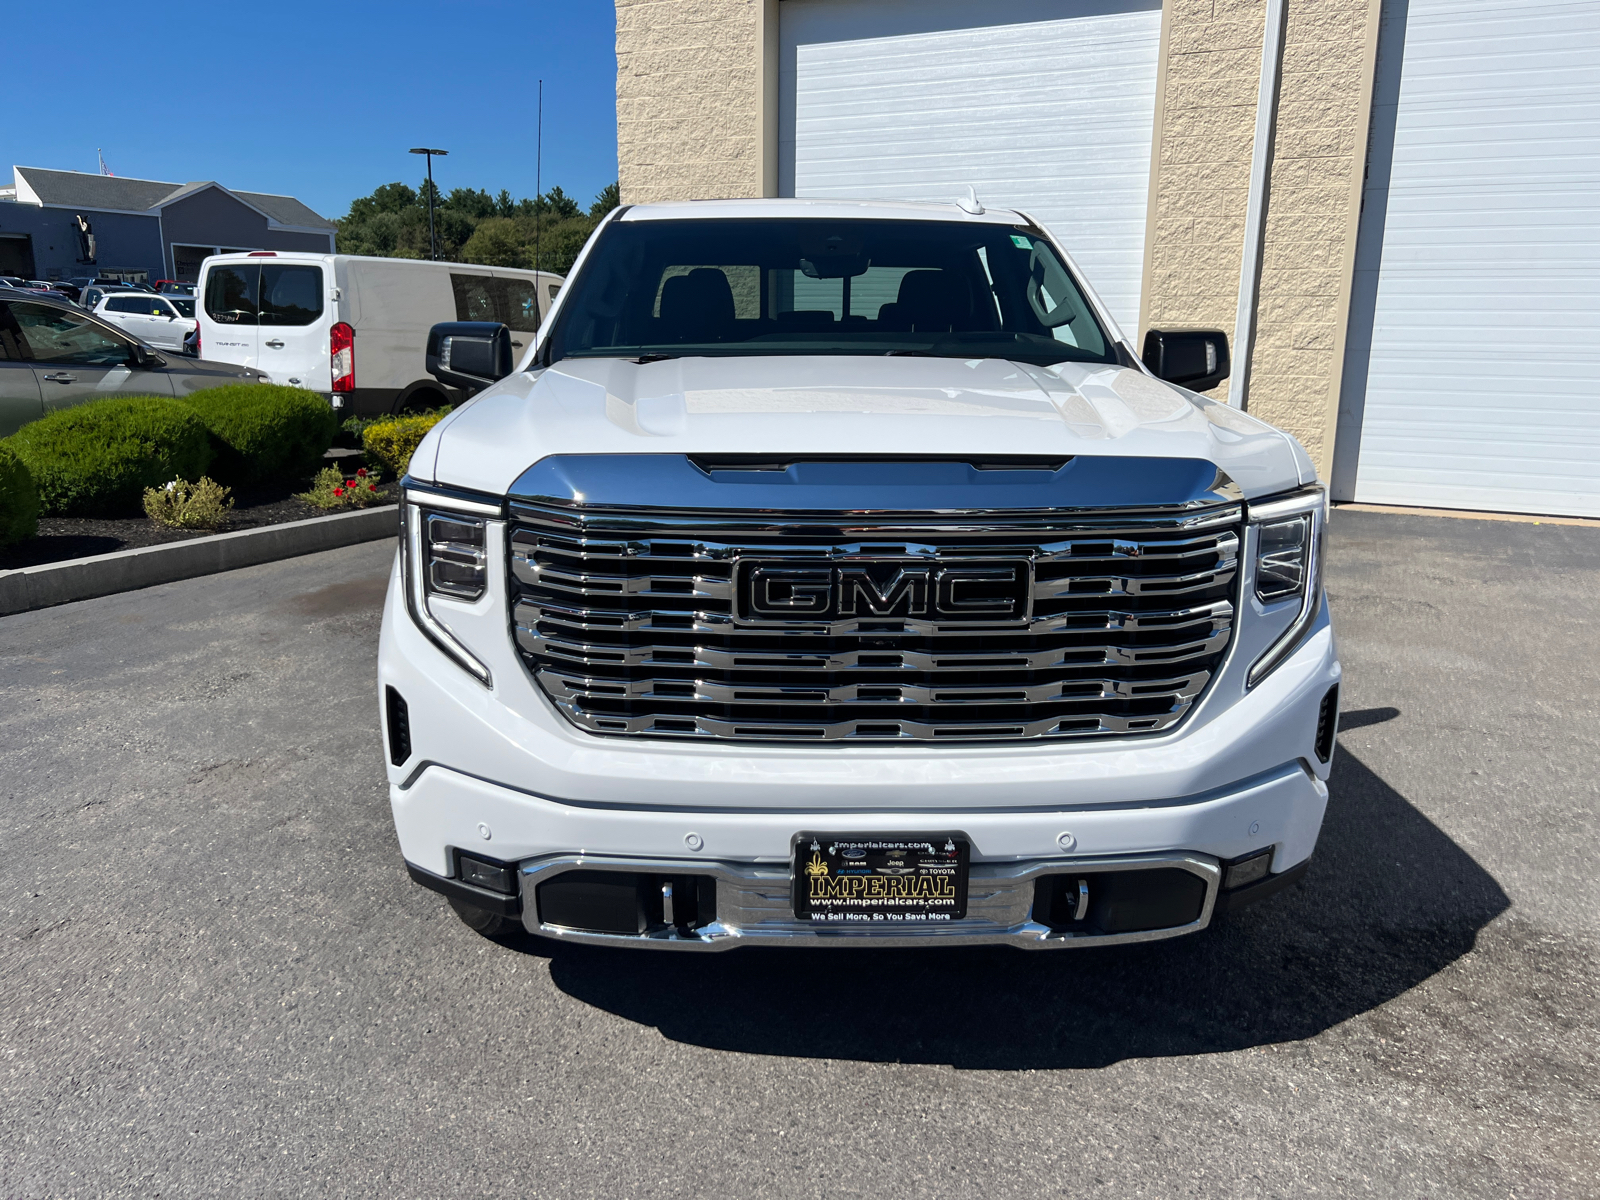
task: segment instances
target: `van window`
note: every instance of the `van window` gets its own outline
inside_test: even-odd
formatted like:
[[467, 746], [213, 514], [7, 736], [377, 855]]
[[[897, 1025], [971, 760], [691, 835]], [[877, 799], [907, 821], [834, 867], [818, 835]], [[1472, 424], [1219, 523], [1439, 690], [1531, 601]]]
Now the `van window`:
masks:
[[212, 319], [222, 323], [253, 325], [257, 323], [257, 300], [261, 268], [256, 264], [215, 266], [208, 274], [205, 297], [205, 310]]
[[490, 321], [507, 324], [513, 330], [536, 333], [540, 319], [539, 309], [532, 281], [515, 278], [496, 278], [491, 276], [452, 273], [451, 278], [456, 307], [457, 321]]
[[300, 326], [313, 324], [323, 311], [322, 268], [313, 265], [271, 264], [261, 266], [259, 321], [261, 325]]

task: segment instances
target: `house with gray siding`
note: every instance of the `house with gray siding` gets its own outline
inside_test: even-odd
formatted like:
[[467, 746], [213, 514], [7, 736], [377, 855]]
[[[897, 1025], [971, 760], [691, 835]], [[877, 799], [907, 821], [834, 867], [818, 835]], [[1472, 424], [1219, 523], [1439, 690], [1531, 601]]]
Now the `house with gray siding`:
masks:
[[230, 189], [214, 181], [175, 183], [14, 166], [12, 187], [0, 189], [0, 273], [56, 280], [95, 274], [140, 280], [197, 278], [200, 262], [210, 254], [243, 250], [293, 250], [329, 252], [334, 249], [335, 226], [294, 197]]

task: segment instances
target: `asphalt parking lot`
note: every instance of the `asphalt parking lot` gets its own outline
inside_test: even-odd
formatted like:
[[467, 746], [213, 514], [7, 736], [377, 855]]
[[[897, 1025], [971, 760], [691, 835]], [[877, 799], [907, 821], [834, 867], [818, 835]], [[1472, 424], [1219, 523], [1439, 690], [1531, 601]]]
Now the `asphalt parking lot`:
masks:
[[1328, 581], [1347, 670], [1346, 719], [1323, 839], [1306, 883], [1214, 930], [1186, 940], [1098, 951], [740, 952], [679, 956], [480, 939], [404, 875], [389, 822], [371, 677], [390, 545], [375, 544], [0, 620], [0, 1197], [265, 1195], [588, 1196], [1600, 1196], [1600, 865], [1596, 769], [1600, 688], [1600, 529], [1342, 511], [1336, 514]]

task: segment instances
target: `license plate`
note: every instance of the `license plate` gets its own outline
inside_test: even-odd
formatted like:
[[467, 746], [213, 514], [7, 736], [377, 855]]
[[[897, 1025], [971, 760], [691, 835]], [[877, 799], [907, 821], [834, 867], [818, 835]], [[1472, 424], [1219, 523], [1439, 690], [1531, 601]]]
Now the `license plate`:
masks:
[[899, 924], [937, 924], [962, 919], [966, 916], [970, 847], [965, 838], [944, 833], [929, 835], [803, 834], [796, 839], [793, 875], [793, 904], [796, 917], [817, 924], [837, 926], [885, 926]]

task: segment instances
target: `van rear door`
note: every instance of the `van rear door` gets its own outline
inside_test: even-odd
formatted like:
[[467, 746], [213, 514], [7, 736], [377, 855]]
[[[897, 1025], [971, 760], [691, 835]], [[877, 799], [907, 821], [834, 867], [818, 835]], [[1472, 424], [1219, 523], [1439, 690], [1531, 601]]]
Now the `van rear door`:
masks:
[[274, 262], [267, 260], [260, 265], [259, 306], [259, 356], [257, 365], [267, 373], [270, 382], [306, 388], [326, 394], [331, 391], [330, 356], [328, 328], [331, 322], [329, 299], [330, 280], [323, 264], [298, 262]]
[[207, 270], [204, 282], [202, 304], [202, 359], [256, 367], [259, 354], [259, 294], [261, 269], [259, 263], [213, 262]]

